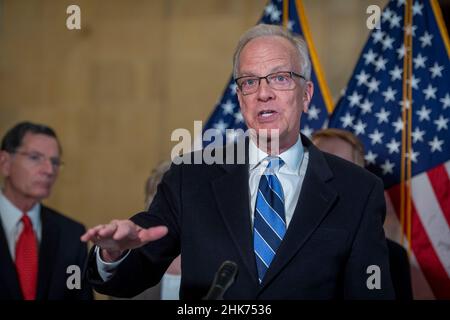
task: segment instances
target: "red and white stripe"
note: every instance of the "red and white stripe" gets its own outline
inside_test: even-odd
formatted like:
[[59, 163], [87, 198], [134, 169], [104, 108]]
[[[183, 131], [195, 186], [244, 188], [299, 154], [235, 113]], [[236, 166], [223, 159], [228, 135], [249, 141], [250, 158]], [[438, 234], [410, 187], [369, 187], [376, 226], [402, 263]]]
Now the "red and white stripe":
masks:
[[[412, 178], [412, 210], [411, 245], [413, 253], [411, 262], [413, 269], [417, 261], [418, 272], [412, 272], [414, 294], [414, 298], [427, 298], [450, 299], [450, 184], [450, 161], [424, 173], [420, 174]], [[398, 185], [388, 190], [389, 198], [387, 202], [391, 201], [397, 216], [399, 216], [400, 200], [400, 189]], [[425, 278], [428, 286], [423, 283]], [[429, 296], [432, 291], [433, 296]]]

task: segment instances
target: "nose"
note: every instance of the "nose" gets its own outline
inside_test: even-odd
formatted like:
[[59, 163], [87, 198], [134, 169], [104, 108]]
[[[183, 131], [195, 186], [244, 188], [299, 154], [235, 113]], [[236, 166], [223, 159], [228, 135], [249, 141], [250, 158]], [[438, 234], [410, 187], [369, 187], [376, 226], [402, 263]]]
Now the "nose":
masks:
[[258, 89], [257, 94], [258, 99], [262, 101], [268, 101], [274, 98], [275, 96], [274, 90], [269, 86], [268, 81], [267, 79], [261, 79], [260, 82]]
[[56, 174], [57, 168], [52, 164], [51, 159], [45, 159], [42, 164], [42, 172], [46, 174], [47, 175], [52, 176]]

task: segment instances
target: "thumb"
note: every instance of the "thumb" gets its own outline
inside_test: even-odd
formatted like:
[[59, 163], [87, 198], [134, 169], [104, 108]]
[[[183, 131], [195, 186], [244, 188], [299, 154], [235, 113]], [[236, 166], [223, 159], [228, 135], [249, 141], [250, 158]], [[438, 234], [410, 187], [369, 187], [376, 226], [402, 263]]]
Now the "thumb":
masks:
[[155, 241], [161, 238], [167, 234], [169, 229], [165, 226], [155, 226], [157, 227], [153, 227], [146, 229], [142, 229], [139, 233], [139, 238], [141, 241], [146, 243], [151, 241]]

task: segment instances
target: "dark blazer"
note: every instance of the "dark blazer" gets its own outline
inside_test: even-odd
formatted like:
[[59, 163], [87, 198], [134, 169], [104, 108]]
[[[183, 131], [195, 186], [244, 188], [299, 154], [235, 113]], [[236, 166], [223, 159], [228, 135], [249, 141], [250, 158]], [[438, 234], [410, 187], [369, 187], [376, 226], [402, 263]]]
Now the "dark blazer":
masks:
[[[139, 249], [132, 250], [109, 281], [102, 282], [97, 272], [94, 252], [90, 254], [87, 275], [97, 291], [118, 296], [132, 296], [157, 283], [172, 260], [181, 252], [182, 276], [180, 294], [181, 299], [200, 299], [205, 296], [217, 270], [226, 259], [237, 263], [239, 270], [235, 281], [225, 294], [224, 299], [329, 299], [336, 298], [359, 299], [388, 299], [394, 297], [389, 270], [387, 245], [382, 227], [385, 213], [383, 186], [381, 180], [366, 170], [339, 158], [319, 151], [306, 137], [302, 136], [303, 145], [309, 150], [309, 162], [297, 206], [285, 236], [267, 272], [262, 284], [258, 284], [253, 242], [248, 183], [249, 179], [248, 164], [190, 164], [173, 165], [158, 187], [157, 194], [148, 212], [135, 215], [132, 220], [145, 227], [160, 225], [168, 225], [168, 235]], [[367, 269], [372, 264], [380, 267], [380, 289], [369, 290], [366, 283], [371, 274], [367, 274]]]
[[387, 238], [387, 243], [389, 251], [389, 259], [391, 276], [396, 297], [397, 300], [412, 300], [413, 298], [409, 259], [406, 250], [399, 244]]
[[[85, 231], [84, 226], [65, 216], [49, 208], [41, 205], [42, 237], [39, 248], [39, 259], [37, 293], [36, 300], [43, 300], [78, 299], [93, 299], [93, 293], [90, 285], [83, 281], [81, 284], [81, 289], [76, 289], [68, 290], [66, 283], [67, 279], [73, 272], [69, 274], [66, 273], [68, 265], [79, 265], [81, 272], [85, 266], [87, 255], [87, 248], [86, 244], [80, 241], [80, 237]], [[14, 262], [11, 257], [7, 242], [3, 228], [0, 223], [0, 300], [19, 300], [23, 299], [19, 284]]]
[[152, 287], [145, 290], [139, 294], [133, 297], [129, 298], [122, 298], [111, 296], [110, 295], [110, 300], [158, 300], [162, 300], [161, 291], [161, 282], [156, 285]]

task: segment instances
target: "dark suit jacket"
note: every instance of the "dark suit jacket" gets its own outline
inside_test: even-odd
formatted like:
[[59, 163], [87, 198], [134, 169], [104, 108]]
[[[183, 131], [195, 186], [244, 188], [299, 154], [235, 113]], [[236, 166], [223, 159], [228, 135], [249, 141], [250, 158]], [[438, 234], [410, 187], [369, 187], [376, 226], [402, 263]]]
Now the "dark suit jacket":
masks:
[[[225, 294], [224, 299], [326, 299], [337, 298], [360, 299], [381, 299], [394, 297], [389, 270], [387, 245], [382, 227], [385, 213], [385, 207], [382, 181], [366, 170], [334, 156], [320, 152], [306, 137], [302, 136], [303, 145], [309, 150], [309, 164], [295, 211], [285, 236], [267, 272], [262, 284], [258, 283], [254, 252], [249, 200], [249, 179], [248, 164], [219, 164], [173, 165], [164, 177], [148, 213], [139, 213], [131, 219], [144, 227], [154, 226], [162, 224], [168, 226], [169, 234], [163, 238], [131, 252], [120, 265], [113, 278], [106, 282], [101, 281], [96, 268], [95, 255], [90, 253], [87, 275], [97, 291], [118, 296], [132, 296], [157, 283], [172, 260], [181, 252], [182, 276], [180, 294], [181, 299], [199, 299], [205, 296], [217, 270], [226, 259], [237, 263], [239, 271], [234, 283]], [[367, 269], [371, 265], [378, 265], [381, 271], [380, 278], [381, 289], [369, 290], [366, 284], [368, 278]]]
[[[72, 220], [49, 208], [41, 205], [42, 237], [39, 248], [39, 257], [37, 293], [37, 300], [83, 299], [92, 299], [93, 293], [89, 284], [82, 282], [81, 289], [68, 290], [66, 282], [70, 274], [65, 273], [69, 265], [78, 265], [82, 271], [85, 266], [87, 255], [87, 246], [80, 241], [80, 237], [85, 231], [84, 226]], [[0, 223], [0, 300], [18, 300], [23, 299], [19, 284], [14, 262], [11, 257], [7, 242], [3, 228]]]
[[161, 292], [162, 286], [160, 281], [158, 284], [145, 290], [137, 295], [133, 297], [129, 298], [121, 298], [113, 296], [108, 297], [111, 300], [146, 300], [162, 300]]
[[389, 251], [389, 259], [391, 276], [396, 297], [397, 300], [412, 300], [413, 298], [412, 288], [409, 259], [406, 250], [399, 244], [387, 238], [387, 243]]

